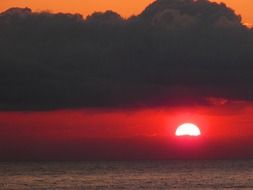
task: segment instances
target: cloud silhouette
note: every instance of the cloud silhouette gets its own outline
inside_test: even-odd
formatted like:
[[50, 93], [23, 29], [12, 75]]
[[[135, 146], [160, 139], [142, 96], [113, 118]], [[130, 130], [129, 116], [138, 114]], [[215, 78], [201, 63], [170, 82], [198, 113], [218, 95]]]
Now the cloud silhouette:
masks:
[[101, 25], [105, 25], [107, 24], [111, 25], [118, 24], [122, 24], [122, 22], [124, 22], [123, 18], [118, 14], [112, 11], [107, 11], [103, 13], [99, 12], [96, 12], [91, 15], [87, 17], [86, 22], [93, 24]]
[[181, 1], [175, 0], [158, 0], [146, 8], [140, 16], [140, 18], [149, 22], [152, 21], [156, 21], [157, 17], [164, 21], [168, 24], [178, 24], [176, 25], [191, 23], [194, 21], [199, 26], [204, 26], [204, 27], [217, 25], [221, 27], [240, 27], [241, 23], [241, 17], [235, 14], [233, 10], [229, 8], [223, 3], [220, 4], [216, 3], [212, 3], [207, 0], [179, 0]]
[[253, 77], [252, 73], [253, 65], [253, 31], [242, 25], [240, 17], [224, 4], [212, 3], [206, 0], [158, 0], [146, 8], [141, 14], [128, 19], [124, 19], [116, 13], [109, 11], [103, 13], [97, 12], [84, 19], [79, 14], [55, 14], [47, 12], [33, 12], [28, 8], [12, 8], [0, 14], [0, 82], [1, 86], [0, 105], [0, 110], [31, 110], [92, 107], [127, 107], [150, 106], [171, 106], [191, 104], [208, 104], [207, 97], [218, 97], [230, 99], [253, 100]]

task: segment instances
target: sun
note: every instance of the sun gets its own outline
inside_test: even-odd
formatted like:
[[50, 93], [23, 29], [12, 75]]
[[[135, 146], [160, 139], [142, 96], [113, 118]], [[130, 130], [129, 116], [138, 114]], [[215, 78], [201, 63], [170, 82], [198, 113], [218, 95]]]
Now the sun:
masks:
[[201, 132], [198, 126], [194, 124], [190, 123], [185, 123], [181, 125], [176, 129], [175, 135], [179, 137], [182, 136], [189, 136], [196, 137], [201, 135]]

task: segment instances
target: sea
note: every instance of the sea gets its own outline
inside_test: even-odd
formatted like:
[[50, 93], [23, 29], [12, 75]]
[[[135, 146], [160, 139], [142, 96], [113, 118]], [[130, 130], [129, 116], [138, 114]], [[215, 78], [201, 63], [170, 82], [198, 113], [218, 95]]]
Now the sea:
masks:
[[166, 161], [109, 161], [105, 162], [101, 161], [81, 162], [4, 162], [0, 163], [0, 189], [3, 190], [129, 190], [166, 190], [172, 189], [179, 190], [190, 190], [229, 189], [248, 189], [253, 190], [253, 160], [221, 160], [209, 161], [211, 160], [179, 161], [170, 160]]

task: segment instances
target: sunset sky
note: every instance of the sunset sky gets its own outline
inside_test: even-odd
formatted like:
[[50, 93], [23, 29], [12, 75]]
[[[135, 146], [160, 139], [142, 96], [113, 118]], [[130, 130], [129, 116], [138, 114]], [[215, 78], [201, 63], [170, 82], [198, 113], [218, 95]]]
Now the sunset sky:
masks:
[[[62, 1], [56, 0], [2, 0], [0, 3], [0, 11], [6, 10], [11, 7], [29, 7], [36, 11], [41, 11], [46, 10], [54, 12], [61, 12], [80, 13], [86, 16], [90, 14], [95, 11], [99, 11], [112, 10], [120, 13], [123, 17], [127, 17], [134, 14], [138, 14], [149, 4], [153, 2], [153, 0], [137, 0], [139, 1], [133, 0], [60, 0]], [[216, 0], [216, 2], [223, 2], [235, 10], [238, 14], [242, 15], [244, 23], [253, 23], [253, 0]]]
[[[1, 88], [0, 99], [0, 160], [97, 160], [160, 159], [172, 159], [253, 158], [253, 132], [253, 87], [253, 29], [244, 26], [253, 22], [253, 0], [223, 0], [231, 7], [236, 10], [236, 14], [222, 4], [205, 1], [190, 1], [165, 0], [157, 1], [148, 6], [152, 1], [146, 0], [11, 0], [0, 0], [0, 11], [15, 7], [0, 14], [0, 84]], [[174, 132], [182, 123], [192, 123], [200, 127], [201, 135], [193, 139], [176, 137]], [[104, 11], [109, 9], [117, 12], [126, 18], [134, 14], [138, 16], [124, 19], [114, 12], [96, 13], [84, 19], [80, 16], [66, 13], [80, 13], [86, 16], [96, 11]], [[243, 15], [243, 24], [240, 19], [237, 14]]]
[[[206, 106], [150, 109], [124, 110], [108, 110], [94, 109], [72, 110], [64, 110], [44, 112], [16, 112], [8, 113], [0, 112], [1, 127], [0, 130], [0, 148], [2, 160], [46, 160], [50, 159], [57, 160], [91, 160], [104, 159], [108, 160], [149, 159], [186, 159], [191, 158], [198, 159], [202, 158], [207, 159], [220, 158], [248, 158], [253, 156], [251, 149], [253, 143], [252, 139], [253, 135], [252, 126], [253, 121], [252, 116], [253, 113], [252, 104], [244, 102], [228, 102], [225, 104], [218, 104], [210, 107]], [[191, 122], [195, 124], [200, 128], [202, 135], [191, 139], [174, 137], [176, 128], [185, 122]]]

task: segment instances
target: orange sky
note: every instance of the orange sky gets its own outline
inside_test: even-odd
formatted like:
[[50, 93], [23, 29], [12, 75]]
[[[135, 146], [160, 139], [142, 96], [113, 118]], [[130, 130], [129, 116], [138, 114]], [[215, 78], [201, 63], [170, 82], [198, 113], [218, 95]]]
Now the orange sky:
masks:
[[[154, 0], [137, 0], [139, 1], [133, 0], [0, 0], [0, 11], [6, 10], [11, 7], [29, 7], [36, 11], [47, 10], [54, 12], [63, 12], [80, 13], [86, 16], [86, 15], [91, 13], [95, 11], [102, 11], [110, 9], [115, 11], [126, 17], [133, 14], [137, 14], [143, 10], [147, 5]], [[211, 0], [213, 1], [224, 2], [236, 10], [236, 12], [242, 15], [244, 23], [253, 23], [253, 0]]]

